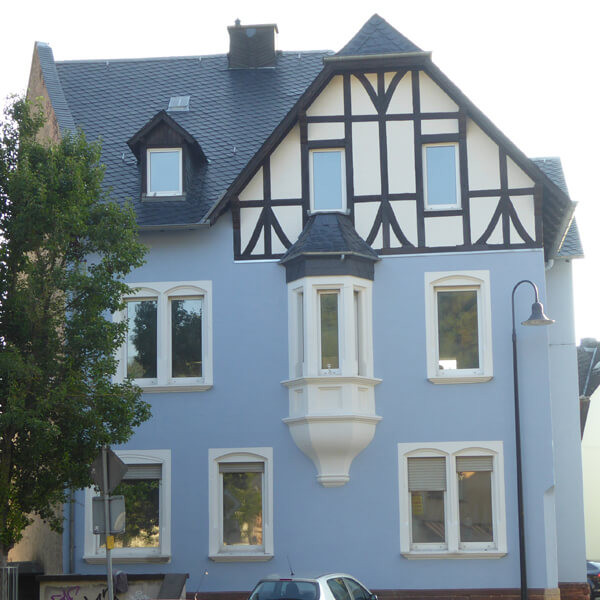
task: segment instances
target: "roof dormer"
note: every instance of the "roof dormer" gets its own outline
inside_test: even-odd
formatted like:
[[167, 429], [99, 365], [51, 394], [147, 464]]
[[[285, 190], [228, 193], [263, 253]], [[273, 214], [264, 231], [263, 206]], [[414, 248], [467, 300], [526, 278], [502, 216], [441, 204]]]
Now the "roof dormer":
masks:
[[141, 200], [158, 199], [181, 200], [186, 198], [190, 181], [196, 169], [208, 161], [196, 139], [162, 109], [128, 141], [128, 145], [136, 157], [141, 168]]

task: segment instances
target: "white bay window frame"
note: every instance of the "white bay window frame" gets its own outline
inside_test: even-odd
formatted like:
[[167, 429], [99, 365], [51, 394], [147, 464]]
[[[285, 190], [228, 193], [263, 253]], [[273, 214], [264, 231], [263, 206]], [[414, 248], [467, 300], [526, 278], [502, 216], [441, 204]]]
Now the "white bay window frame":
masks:
[[[248, 447], [244, 448], [211, 448], [208, 452], [208, 469], [209, 479], [208, 483], [209, 499], [209, 558], [216, 562], [256, 562], [267, 561], [273, 558], [274, 553], [273, 518], [273, 449], [269, 447]], [[261, 546], [243, 545], [223, 545], [223, 477], [219, 466], [228, 463], [247, 464], [261, 463], [265, 466], [262, 479], [262, 514], [263, 542]]]
[[[114, 548], [111, 553], [114, 562], [123, 563], [169, 562], [171, 556], [171, 449], [158, 449], [156, 450], [114, 450], [118, 457], [125, 463], [131, 465], [161, 465], [161, 475], [159, 483], [159, 539], [160, 543], [158, 547], [126, 548]], [[99, 545], [100, 536], [93, 533], [92, 512], [92, 499], [99, 494], [93, 487], [85, 488], [84, 501], [84, 522], [85, 526], [84, 541], [84, 561], [91, 564], [104, 564], [106, 560], [106, 550]]]
[[[204, 391], [210, 389], [213, 383], [212, 318], [212, 281], [201, 281], [171, 282], [130, 283], [133, 293], [125, 297], [125, 301], [152, 300], [157, 301], [157, 378], [134, 379], [134, 382], [142, 388], [144, 392], [183, 391]], [[172, 313], [171, 304], [173, 300], [197, 299], [202, 298], [202, 377], [172, 377]], [[116, 381], [123, 381], [127, 376], [127, 339], [118, 352], [119, 362], [116, 377]], [[127, 319], [127, 309], [115, 314], [114, 318], [121, 321]]]
[[[321, 276], [305, 278], [288, 284], [289, 330], [289, 368], [290, 378], [329, 376], [373, 377], [372, 316], [372, 281], [350, 276]], [[321, 327], [320, 296], [325, 293], [336, 293], [338, 302], [338, 337], [339, 369], [323, 369], [321, 361]]]
[[[398, 444], [399, 494], [400, 529], [400, 550], [402, 555], [409, 559], [430, 558], [499, 558], [507, 554], [503, 441], [468, 442], [415, 442]], [[408, 483], [408, 458], [441, 457], [445, 458], [446, 482], [446, 490], [444, 494], [445, 532], [445, 543], [412, 543], [412, 501]], [[461, 542], [458, 482], [456, 466], [456, 459], [460, 457], [491, 457], [493, 462], [491, 474], [491, 489], [493, 540], [486, 542]]]
[[[482, 383], [491, 380], [493, 375], [491, 308], [490, 273], [485, 269], [475, 271], [459, 271], [429, 272], [425, 273], [425, 300], [427, 375], [429, 381], [435, 384]], [[439, 365], [438, 301], [438, 293], [449, 291], [475, 291], [477, 296], [478, 338], [479, 366], [473, 369], [441, 369]]]

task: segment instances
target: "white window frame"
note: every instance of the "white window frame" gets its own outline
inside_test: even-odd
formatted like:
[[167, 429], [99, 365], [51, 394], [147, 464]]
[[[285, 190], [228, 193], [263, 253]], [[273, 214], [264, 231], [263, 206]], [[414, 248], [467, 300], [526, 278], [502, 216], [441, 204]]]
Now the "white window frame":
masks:
[[[345, 157], [345, 149], [340, 147], [333, 147], [329, 148], [309, 149], [309, 180], [310, 202], [310, 207], [311, 213], [340, 212], [347, 212], [347, 206], [346, 174]], [[313, 155], [316, 153], [322, 153], [325, 152], [340, 152], [341, 168], [341, 180], [340, 184], [341, 188], [341, 202], [342, 206], [338, 208], [324, 209], [316, 209], [314, 201], [314, 174]]]
[[[402, 555], [409, 559], [428, 558], [499, 558], [507, 554], [505, 491], [503, 449], [503, 441], [466, 441], [462, 442], [415, 442], [398, 444], [400, 539], [400, 550]], [[411, 531], [412, 517], [411, 493], [408, 489], [408, 459], [416, 457], [446, 457], [445, 524], [446, 544], [412, 543]], [[492, 542], [460, 542], [460, 521], [456, 458], [462, 456], [491, 456], [493, 460], [493, 469], [491, 475], [492, 514], [494, 538]]]
[[[352, 276], [319, 276], [304, 278], [288, 284], [288, 301], [289, 371], [290, 379], [325, 376], [360, 377], [373, 378], [372, 307], [372, 281]], [[320, 293], [338, 292], [338, 329], [339, 369], [321, 369], [321, 336]], [[356, 325], [361, 328], [357, 335], [360, 346], [358, 354], [359, 365], [356, 354]], [[359, 293], [359, 302], [355, 304], [354, 292]], [[360, 312], [357, 319], [355, 312], [356, 306]], [[300, 302], [302, 302], [302, 316], [300, 316]]]
[[[137, 465], [148, 464], [161, 464], [161, 477], [159, 487], [159, 516], [160, 532], [159, 536], [160, 544], [158, 548], [114, 548], [111, 553], [114, 562], [124, 563], [153, 562], [168, 562], [171, 557], [171, 449], [161, 449], [157, 450], [114, 450], [118, 457], [127, 464]], [[102, 564], [106, 561], [106, 549], [98, 547], [100, 536], [93, 533], [92, 518], [92, 498], [99, 494], [93, 487], [85, 488], [84, 511], [85, 532], [84, 537], [84, 554], [83, 558], [87, 563]]]
[[[424, 202], [425, 210], [429, 211], [444, 210], [457, 210], [461, 208], [461, 194], [460, 171], [460, 163], [459, 146], [458, 142], [445, 142], [441, 143], [427, 143], [422, 145], [423, 177], [423, 184]], [[428, 188], [427, 165], [427, 148], [431, 147], [453, 147], [455, 155], [456, 187], [456, 203], [442, 204], [436, 204], [430, 205], [428, 201]]]
[[[179, 282], [130, 283], [133, 293], [125, 297], [125, 301], [136, 300], [157, 300], [157, 377], [153, 378], [132, 380], [146, 392], [181, 391], [204, 391], [210, 389], [213, 384], [212, 312], [212, 281], [188, 281]], [[170, 301], [178, 299], [202, 297], [202, 377], [172, 378], [172, 353], [171, 310]], [[127, 375], [127, 339], [118, 352], [119, 363], [116, 376], [116, 381], [123, 381]], [[115, 314], [115, 320], [126, 320], [127, 314], [126, 309]]]
[[[273, 449], [269, 447], [255, 447], [253, 448], [211, 448], [208, 453], [209, 493], [209, 559], [218, 562], [246, 562], [267, 561], [274, 557], [273, 526]], [[222, 503], [223, 493], [222, 475], [219, 471], [219, 465], [225, 463], [245, 463], [263, 462], [264, 466], [262, 495], [263, 505], [262, 519], [263, 523], [263, 544], [259, 546], [243, 546], [227, 547], [223, 545], [223, 507]]]
[[[490, 273], [486, 270], [479, 271], [461, 271], [429, 272], [425, 273], [426, 346], [427, 358], [427, 376], [430, 382], [437, 384], [462, 383], [482, 383], [491, 380], [493, 375], [491, 308], [490, 281]], [[479, 369], [439, 369], [439, 349], [437, 291], [457, 291], [474, 289], [477, 293], [478, 325], [479, 357]]]
[[[168, 148], [147, 148], [146, 188], [146, 196], [180, 196], [183, 192], [183, 163], [182, 148], [166, 147]], [[159, 153], [157, 152], [166, 153], [178, 153], [179, 171], [179, 185], [178, 189], [166, 191], [151, 191], [151, 157], [152, 153]]]

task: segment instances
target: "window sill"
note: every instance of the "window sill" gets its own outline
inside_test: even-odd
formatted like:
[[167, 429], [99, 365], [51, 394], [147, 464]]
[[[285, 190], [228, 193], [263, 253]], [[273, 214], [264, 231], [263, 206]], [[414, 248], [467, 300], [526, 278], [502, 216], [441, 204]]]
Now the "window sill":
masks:
[[[120, 555], [113, 550], [111, 553], [112, 561], [115, 563], [127, 563], [131, 564], [136, 563], [168, 563], [172, 560], [170, 554], [165, 555], [161, 554], [136, 554]], [[95, 555], [84, 555], [83, 558], [84, 562], [91, 564], [106, 564], [106, 558], [105, 554], [97, 554]]]
[[186, 194], [185, 193], [181, 194], [162, 194], [164, 195], [156, 194], [141, 194], [141, 201], [146, 203], [169, 201], [167, 202], [176, 201], [186, 201]]
[[206, 383], [202, 384], [181, 384], [159, 385], [137, 384], [144, 393], [180, 392], [190, 392], [205, 391], [209, 390], [213, 387], [213, 383]]
[[340, 374], [334, 374], [330, 375], [325, 375], [305, 377], [300, 377], [282, 381], [281, 384], [289, 388], [297, 387], [297, 386], [309, 384], [318, 384], [330, 381], [334, 381], [341, 384], [345, 383], [363, 385], [376, 385], [382, 382], [382, 379], [362, 376], [348, 376]]
[[459, 375], [455, 376], [439, 377], [441, 376], [428, 377], [429, 381], [434, 384], [453, 384], [476, 383], [484, 383], [489, 381], [494, 377], [491, 375]]
[[401, 552], [401, 555], [408, 560], [431, 559], [498, 559], [506, 556], [507, 552], [503, 551], [493, 550], [486, 551], [484, 550], [462, 551], [455, 552], [443, 551], [415, 551]]
[[221, 553], [219, 554], [213, 554], [209, 555], [210, 559], [215, 562], [265, 562], [271, 560], [275, 556], [271, 553]]

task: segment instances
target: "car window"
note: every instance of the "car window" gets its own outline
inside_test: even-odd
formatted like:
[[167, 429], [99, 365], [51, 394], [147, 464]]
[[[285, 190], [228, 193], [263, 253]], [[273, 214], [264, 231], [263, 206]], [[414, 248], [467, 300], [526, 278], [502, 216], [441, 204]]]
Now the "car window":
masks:
[[352, 600], [347, 588], [345, 586], [342, 578], [332, 578], [327, 581], [328, 586], [333, 594], [335, 599], [336, 600]]
[[343, 578], [344, 582], [350, 591], [354, 600], [370, 600], [371, 595], [366, 589], [353, 579], [347, 578]]
[[279, 581], [266, 581], [260, 582], [252, 593], [249, 600], [318, 600], [319, 596], [319, 589], [317, 584], [313, 582], [301, 581], [277, 580]]

